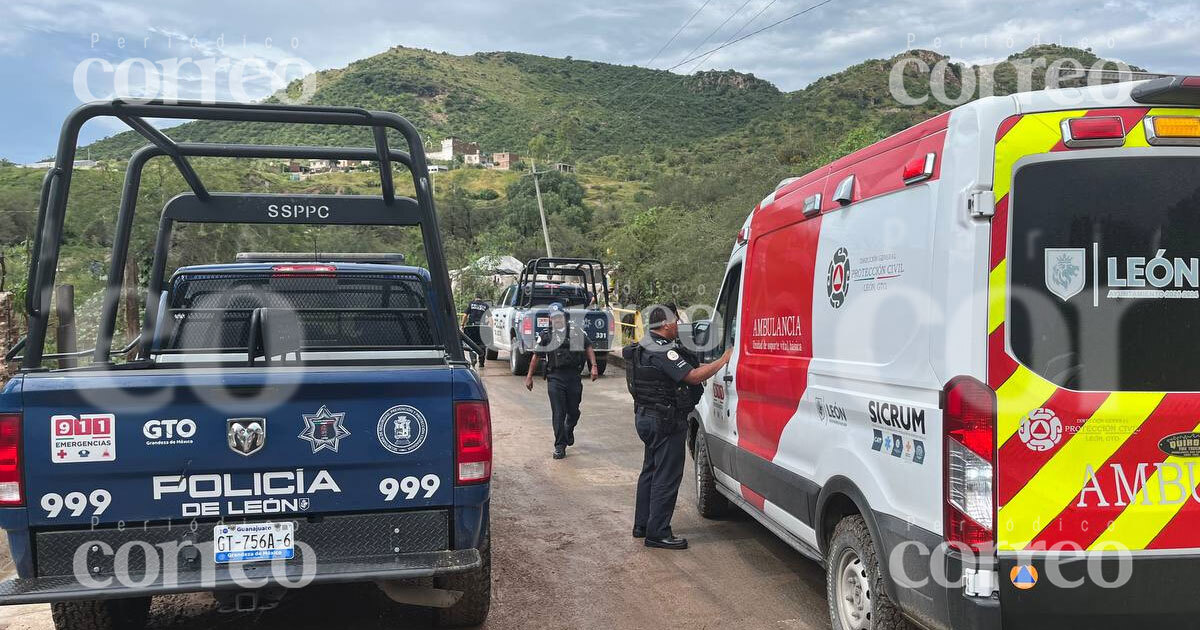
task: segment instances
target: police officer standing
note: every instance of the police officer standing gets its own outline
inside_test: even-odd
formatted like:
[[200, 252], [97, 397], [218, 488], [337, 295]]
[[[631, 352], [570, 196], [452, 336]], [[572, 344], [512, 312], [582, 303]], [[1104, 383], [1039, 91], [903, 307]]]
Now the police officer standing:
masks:
[[482, 332], [486, 313], [491, 307], [489, 303], [483, 299], [482, 295], [477, 293], [467, 307], [464, 331], [469, 339], [475, 342], [485, 354], [478, 356], [479, 365], [482, 369], [485, 362], [487, 349], [483, 340]]
[[697, 357], [678, 341], [678, 314], [674, 305], [655, 306], [648, 316], [649, 334], [641, 342], [625, 347], [622, 352], [626, 362], [627, 383], [635, 404], [635, 424], [638, 435], [645, 445], [643, 467], [638, 480], [633, 531], [634, 538], [645, 538], [644, 546], [668, 549], [687, 549], [687, 539], [674, 536], [671, 521], [684, 469], [688, 415], [698, 402], [703, 391], [703, 383], [729, 362], [732, 348], [714, 362], [702, 365]]
[[556, 302], [550, 305], [550, 328], [539, 333], [525, 381], [526, 389], [533, 390], [533, 377], [539, 364], [544, 360], [548, 393], [550, 401], [555, 442], [553, 459], [565, 458], [566, 447], [574, 445], [574, 430], [579, 420], [582, 391], [581, 372], [587, 360], [591, 366], [591, 378], [594, 382], [599, 376], [595, 355], [590, 341], [584, 332], [570, 325], [563, 305]]

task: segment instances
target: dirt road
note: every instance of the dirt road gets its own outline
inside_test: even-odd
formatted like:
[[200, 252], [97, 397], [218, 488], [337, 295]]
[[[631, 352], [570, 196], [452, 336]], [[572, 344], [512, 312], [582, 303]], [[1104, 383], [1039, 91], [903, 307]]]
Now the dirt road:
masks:
[[[583, 412], [576, 443], [563, 461], [551, 460], [552, 438], [544, 381], [538, 380], [533, 394], [525, 391], [518, 378], [507, 375], [507, 365], [494, 361], [484, 371], [493, 412], [496, 456], [493, 489], [494, 600], [488, 630], [547, 629], [827, 629], [824, 573], [744, 514], [713, 522], [699, 518], [694, 509], [694, 484], [689, 463], [674, 523], [675, 532], [690, 539], [692, 548], [681, 552], [646, 549], [630, 536], [634, 487], [643, 449], [633, 429], [632, 407], [620, 370], [585, 386]], [[156, 598], [150, 628], [179, 630], [207, 628], [300, 630], [306, 628], [430, 628], [426, 611], [392, 605], [372, 586], [315, 587], [285, 600], [278, 609], [249, 615], [220, 615], [206, 595]], [[0, 630], [53, 628], [47, 605], [0, 608]]]

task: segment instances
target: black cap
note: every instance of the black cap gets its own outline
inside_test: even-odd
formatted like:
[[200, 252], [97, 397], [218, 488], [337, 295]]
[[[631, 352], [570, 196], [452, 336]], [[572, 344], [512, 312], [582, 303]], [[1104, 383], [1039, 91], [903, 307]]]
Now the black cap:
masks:
[[674, 303], [653, 305], [649, 308], [648, 327], [653, 330], [678, 319], [678, 310]]

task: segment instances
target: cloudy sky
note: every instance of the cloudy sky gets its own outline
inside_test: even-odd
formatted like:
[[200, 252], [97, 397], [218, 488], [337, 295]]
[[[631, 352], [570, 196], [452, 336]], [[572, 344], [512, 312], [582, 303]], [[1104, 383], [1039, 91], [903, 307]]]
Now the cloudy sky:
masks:
[[[818, 0], [681, 0], [578, 2], [567, 0], [413, 1], [257, 2], [213, 0], [185, 4], [148, 0], [5, 0], [0, 6], [0, 80], [6, 97], [0, 105], [0, 157], [26, 163], [51, 154], [63, 117], [83, 99], [108, 97], [114, 94], [192, 97], [211, 94], [215, 99], [260, 98], [274, 89], [272, 84], [311, 69], [333, 68], [401, 44], [460, 54], [504, 50], [676, 69], [677, 73], [719, 67], [751, 72], [787, 90], [800, 89], [813, 80], [867, 58], [891, 56], [911, 47], [930, 48], [966, 62], [996, 61], [1038, 42], [1090, 47], [1101, 55], [1162, 72], [1200, 72], [1199, 25], [1200, 1], [1051, 0], [1026, 1], [944, 0], [900, 1], [830, 0], [806, 13], [705, 57], [709, 50], [822, 2]], [[96, 121], [85, 130], [85, 141], [123, 130], [118, 124]]]

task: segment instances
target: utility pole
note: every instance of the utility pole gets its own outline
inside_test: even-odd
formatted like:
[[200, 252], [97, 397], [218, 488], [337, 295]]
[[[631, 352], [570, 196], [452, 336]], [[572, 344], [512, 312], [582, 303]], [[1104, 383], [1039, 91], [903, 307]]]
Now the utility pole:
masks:
[[547, 257], [553, 257], [548, 229], [547, 220], [540, 193], [540, 188], [537, 176], [536, 162], [534, 157], [530, 156], [533, 181], [534, 181], [535, 191], [541, 222], [546, 249]]

